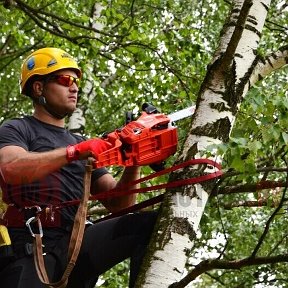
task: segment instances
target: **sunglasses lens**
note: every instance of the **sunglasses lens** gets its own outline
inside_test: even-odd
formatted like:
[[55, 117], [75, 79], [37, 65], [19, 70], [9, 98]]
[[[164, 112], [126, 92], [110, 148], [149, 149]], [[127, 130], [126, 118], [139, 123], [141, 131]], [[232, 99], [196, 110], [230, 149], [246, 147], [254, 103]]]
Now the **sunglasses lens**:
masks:
[[61, 85], [68, 87], [72, 86], [75, 81], [75, 83], [78, 87], [79, 85], [80, 79], [69, 75], [57, 75], [57, 77], [55, 77], [56, 82]]
[[[60, 76], [55, 79], [57, 79], [57, 83], [63, 85], [63, 86], [67, 86], [68, 87], [72, 85], [73, 82], [71, 80], [69, 76], [68, 77], [64, 75], [60, 75]], [[70, 83], [71, 81], [72, 83]]]

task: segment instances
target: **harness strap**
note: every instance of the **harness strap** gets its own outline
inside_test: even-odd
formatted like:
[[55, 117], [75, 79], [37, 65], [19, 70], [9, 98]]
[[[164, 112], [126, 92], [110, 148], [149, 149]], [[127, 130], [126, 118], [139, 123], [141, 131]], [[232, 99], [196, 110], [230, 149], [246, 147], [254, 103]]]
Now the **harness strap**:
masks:
[[51, 283], [49, 280], [45, 266], [43, 255], [41, 234], [35, 234], [34, 249], [34, 260], [38, 276], [42, 283], [46, 284], [50, 287], [58, 288], [62, 288], [66, 287], [70, 275], [75, 265], [80, 249], [83, 237], [85, 226], [88, 202], [90, 191], [91, 179], [92, 167], [92, 163], [89, 159], [87, 162], [85, 174], [84, 179], [84, 191], [83, 196], [81, 200], [76, 214], [71, 236], [69, 244], [68, 253], [68, 263], [60, 281]]
[[[124, 195], [135, 193], [145, 193], [150, 191], [157, 190], [165, 188], [172, 188], [199, 183], [217, 178], [224, 174], [221, 169], [221, 165], [214, 161], [209, 159], [193, 159], [182, 163], [147, 176], [134, 181], [128, 184], [106, 192], [110, 195], [106, 196], [105, 192], [95, 195], [89, 198], [92, 199], [103, 199], [111, 197], [118, 197]], [[178, 180], [167, 183], [141, 188], [129, 190], [129, 187], [165, 174], [191, 165], [195, 165], [197, 164], [203, 164], [210, 165], [218, 169], [218, 171], [201, 176]], [[96, 223], [116, 217], [120, 216], [137, 211], [152, 205], [162, 202], [164, 198], [164, 193], [146, 200], [139, 203], [110, 214], [93, 222]], [[64, 205], [68, 205], [73, 203], [65, 202]]]
[[[124, 184], [119, 187], [104, 192], [100, 192], [95, 195], [90, 196], [89, 200], [99, 200], [133, 194], [144, 193], [151, 191], [167, 188], [172, 188], [199, 183], [217, 178], [224, 174], [221, 169], [221, 165], [213, 160], [207, 159], [201, 158], [203, 159], [195, 159], [189, 160], [165, 169], [134, 181]], [[193, 165], [197, 165], [200, 164], [209, 165], [217, 169], [214, 172], [199, 176], [190, 178], [173, 181], [171, 182], [134, 189], [130, 189], [130, 187], [143, 182], [177, 170]], [[123, 209], [117, 212], [112, 213], [104, 217], [92, 222], [95, 223], [102, 222], [102, 221], [134, 212], [147, 207], [158, 203], [162, 201], [164, 197], [164, 194], [161, 194], [155, 197]], [[79, 200], [73, 200], [64, 202], [59, 205], [53, 207], [51, 206], [49, 207], [50, 211], [49, 213], [51, 214], [58, 210], [62, 208], [79, 204]]]
[[[111, 198], [118, 197], [131, 194], [146, 193], [146, 192], [169, 188], [173, 188], [183, 186], [199, 183], [220, 177], [224, 173], [221, 169], [221, 165], [213, 160], [202, 158], [204, 159], [192, 159], [165, 169], [134, 181], [122, 185], [108, 191], [100, 192], [96, 194], [89, 197], [89, 200], [101, 200]], [[151, 186], [134, 189], [130, 188], [136, 185], [155, 178], [186, 167], [200, 164], [209, 165], [217, 169], [214, 172], [199, 176], [185, 179], [183, 179]], [[49, 207], [51, 209], [50, 213], [54, 212], [65, 207], [71, 206], [79, 204], [79, 199], [64, 202], [57, 206]]]
[[116, 212], [114, 212], [102, 218], [96, 219], [98, 220], [93, 221], [94, 224], [97, 223], [110, 219], [121, 216], [126, 214], [135, 212], [145, 208], [159, 203], [163, 201], [164, 197], [164, 194], [160, 194], [160, 195], [153, 197], [147, 200], [141, 202], [137, 204], [131, 206], [127, 208], [122, 209]]

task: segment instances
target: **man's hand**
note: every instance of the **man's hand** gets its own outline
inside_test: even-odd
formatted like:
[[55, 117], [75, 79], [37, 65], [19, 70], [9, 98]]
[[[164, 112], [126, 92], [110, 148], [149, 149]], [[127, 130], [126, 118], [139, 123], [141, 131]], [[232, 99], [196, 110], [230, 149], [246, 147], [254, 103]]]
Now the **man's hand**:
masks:
[[69, 162], [80, 159], [86, 159], [91, 156], [97, 159], [97, 155], [102, 153], [112, 148], [112, 144], [99, 138], [95, 138], [73, 145], [71, 145], [67, 146], [66, 151], [66, 157], [68, 161]]

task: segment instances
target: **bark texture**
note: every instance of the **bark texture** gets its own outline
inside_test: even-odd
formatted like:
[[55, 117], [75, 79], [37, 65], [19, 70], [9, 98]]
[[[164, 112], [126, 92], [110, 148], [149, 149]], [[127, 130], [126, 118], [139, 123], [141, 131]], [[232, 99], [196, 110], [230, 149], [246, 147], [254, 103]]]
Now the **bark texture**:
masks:
[[[194, 158], [206, 158], [205, 152], [209, 146], [219, 144], [228, 141], [235, 119], [238, 110], [243, 99], [261, 72], [255, 70], [260, 68], [259, 60], [256, 52], [270, 2], [270, 0], [235, 0], [231, 11], [223, 28], [218, 48], [208, 69], [197, 99], [197, 107], [192, 119], [191, 128], [178, 161], [182, 162]], [[162, 205], [157, 225], [144, 262], [142, 266], [142, 272], [139, 276], [136, 287], [161, 287], [166, 288], [180, 280], [183, 275], [187, 258], [187, 252], [193, 248], [193, 241], [201, 219], [208, 198], [216, 181], [203, 183], [167, 191], [165, 200]], [[170, 180], [181, 179], [213, 172], [215, 168], [199, 166], [197, 167], [188, 167], [171, 175]], [[214, 158], [218, 163], [221, 159]]]

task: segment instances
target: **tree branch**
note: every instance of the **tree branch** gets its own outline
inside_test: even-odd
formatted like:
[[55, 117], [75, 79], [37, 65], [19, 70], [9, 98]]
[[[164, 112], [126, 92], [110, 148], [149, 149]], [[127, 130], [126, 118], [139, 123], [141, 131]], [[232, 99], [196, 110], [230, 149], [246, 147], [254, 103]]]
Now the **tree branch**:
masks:
[[[237, 201], [237, 202], [220, 204], [224, 209], [230, 210], [234, 208], [245, 207], [261, 207], [268, 206], [271, 208], [279, 207], [277, 206], [280, 204], [275, 201], [272, 201], [272, 203], [266, 199], [259, 199], [261, 200], [249, 201]], [[286, 202], [288, 199], [285, 199]]]
[[[43, 7], [40, 8], [42, 9], [35, 9], [27, 4], [20, 0], [15, 0], [15, 1], [18, 5], [18, 7], [26, 13], [30, 13], [28, 14], [31, 18], [31, 15], [37, 15], [38, 18], [46, 22], [51, 24], [47, 19], [42, 16], [40, 16], [41, 14], [52, 18], [53, 19], [59, 20], [59, 21], [84, 30], [92, 31], [103, 35], [111, 37], [119, 37], [119, 36], [112, 34], [103, 32], [102, 30], [99, 30], [90, 26], [87, 26], [79, 24], [69, 20], [70, 19], [59, 17], [58, 15], [47, 12], [44, 11]], [[65, 35], [63, 34], [61, 33], [61, 35]]]
[[280, 187], [286, 187], [287, 183], [284, 181], [271, 181], [267, 180], [265, 181], [261, 181], [257, 183], [240, 184], [220, 187], [219, 188], [218, 190], [214, 190], [211, 194], [211, 196], [214, 196], [222, 194], [224, 195], [240, 193], [240, 192], [244, 193], [247, 192], [251, 193], [266, 189], [274, 189]]
[[[286, 187], [283, 192], [282, 197], [280, 201], [279, 205], [274, 211], [267, 221], [264, 229], [262, 235], [261, 235], [255, 248], [251, 255], [251, 258], [255, 258], [255, 257], [261, 246], [269, 230], [271, 224], [277, 214], [282, 207], [285, 200], [285, 197], [287, 189], [287, 185], [286, 186]], [[286, 185], [287, 183], [288, 185], [288, 173], [286, 179]]]
[[252, 258], [250, 257], [238, 260], [228, 261], [216, 259], [208, 260], [201, 261], [193, 270], [189, 272], [187, 276], [186, 276], [178, 282], [173, 284], [168, 287], [171, 288], [181, 288], [185, 287], [199, 276], [204, 273], [211, 270], [216, 269], [240, 269], [244, 267], [258, 265], [271, 264], [283, 262], [288, 262], [288, 254], [279, 255], [267, 257], [260, 257]]
[[282, 47], [277, 51], [272, 53], [266, 56], [264, 59], [258, 56], [256, 60], [258, 62], [257, 63], [250, 77], [249, 82], [250, 80], [250, 85], [252, 86], [257, 82], [273, 72], [278, 69], [279, 69], [288, 64], [288, 45], [286, 45]]

